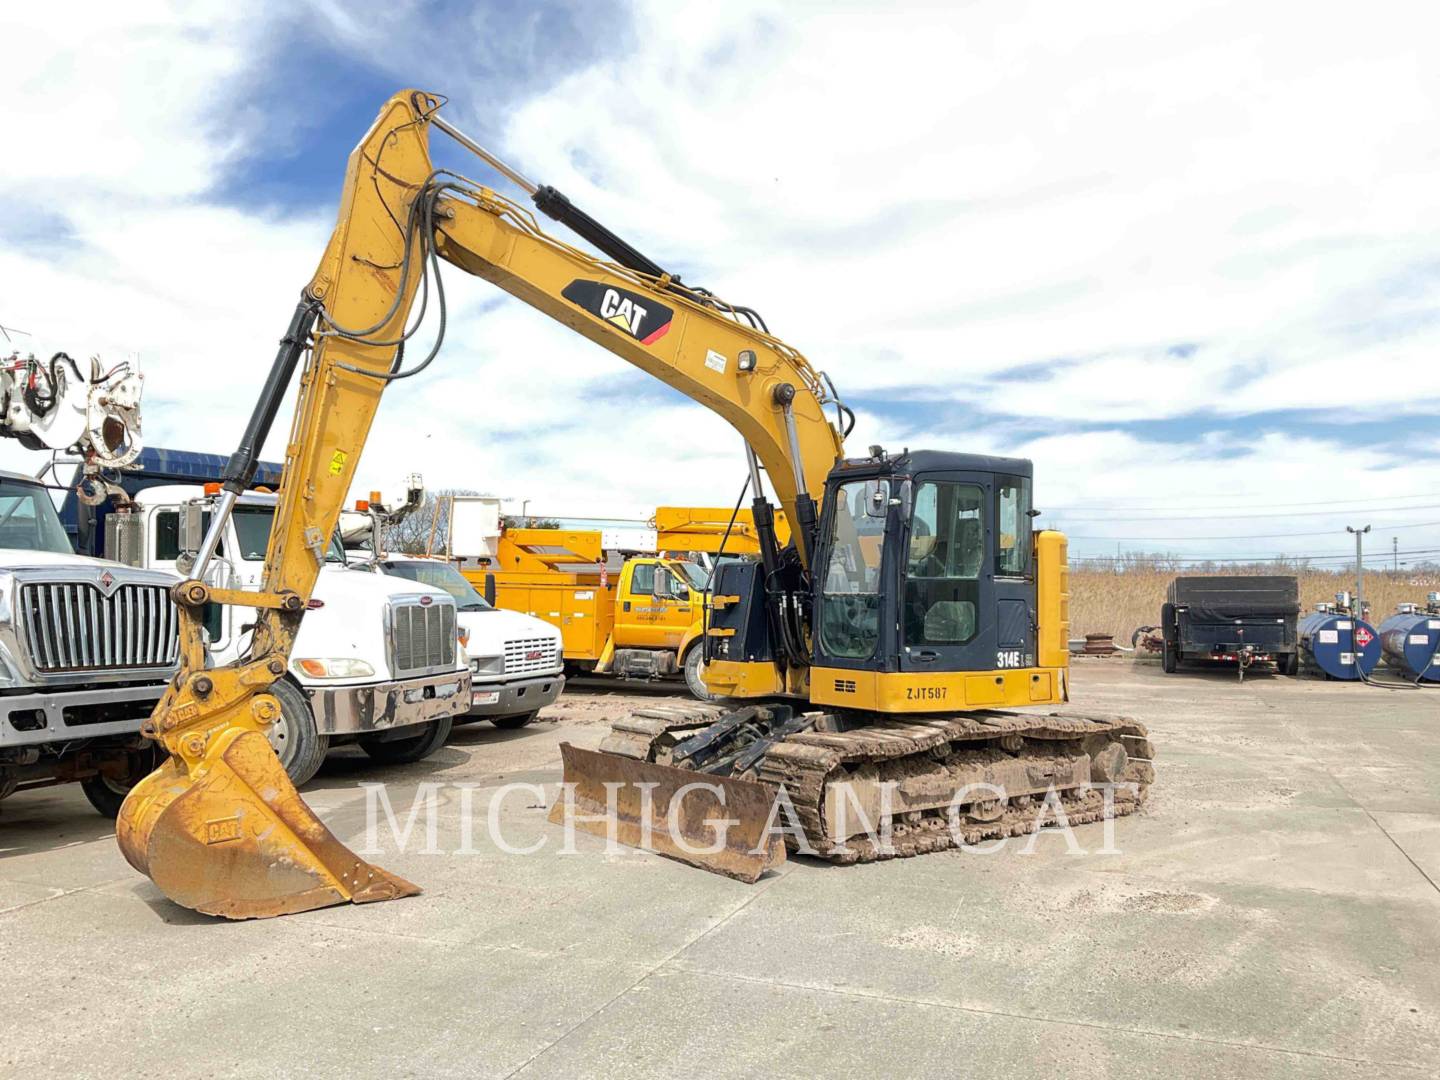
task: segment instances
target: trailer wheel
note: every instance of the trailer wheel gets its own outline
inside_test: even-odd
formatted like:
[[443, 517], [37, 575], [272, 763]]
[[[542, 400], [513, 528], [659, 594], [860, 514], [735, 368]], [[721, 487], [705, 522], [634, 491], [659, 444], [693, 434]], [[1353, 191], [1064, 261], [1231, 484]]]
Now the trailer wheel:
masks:
[[444, 744], [452, 729], [452, 718], [447, 716], [419, 726], [420, 732], [413, 736], [383, 741], [373, 736], [363, 737], [358, 740], [360, 747], [373, 760], [381, 764], [394, 765], [415, 763], [428, 757]]
[[683, 668], [687, 687], [695, 698], [702, 701], [715, 700], [715, 695], [710, 692], [703, 679], [702, 670], [704, 666], [704, 651], [701, 643], [697, 642], [691, 646], [684, 659]]
[[100, 773], [80, 781], [82, 790], [94, 809], [103, 816], [113, 820], [118, 816], [121, 806], [132, 788], [157, 767], [166, 755], [157, 747], [153, 749], [138, 750], [127, 755], [128, 768], [125, 777], [118, 779]]
[[270, 686], [268, 691], [280, 703], [281, 713], [270, 726], [267, 735], [270, 743], [292, 783], [298, 788], [312, 779], [319, 769], [329, 749], [329, 737], [318, 732], [308, 698], [301, 687], [283, 678]]
[[1161, 630], [1162, 634], [1162, 670], [1166, 673], [1176, 673], [1178, 666], [1179, 654], [1178, 643], [1176, 639], [1175, 608], [1173, 604], [1167, 603], [1162, 606]]
[[1277, 669], [1279, 673], [1284, 676], [1294, 676], [1298, 674], [1299, 658], [1297, 653], [1287, 653], [1280, 656], [1277, 661]]
[[529, 712], [506, 716], [493, 717], [489, 718], [493, 725], [498, 728], [508, 730], [518, 729], [528, 725], [535, 720], [538, 715], [539, 710], [534, 710]]

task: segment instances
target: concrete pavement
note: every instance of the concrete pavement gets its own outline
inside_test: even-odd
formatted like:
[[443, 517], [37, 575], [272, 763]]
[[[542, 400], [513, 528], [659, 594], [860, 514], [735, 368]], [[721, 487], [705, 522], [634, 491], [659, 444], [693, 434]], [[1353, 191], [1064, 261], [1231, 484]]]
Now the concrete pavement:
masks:
[[[1070, 854], [1060, 833], [989, 856], [948, 853], [843, 869], [799, 859], [751, 887], [643, 853], [605, 854], [603, 841], [581, 833], [570, 856], [534, 794], [514, 789], [496, 811], [508, 844], [545, 843], [536, 855], [505, 855], [485, 835], [489, 800], [506, 783], [556, 784], [560, 740], [593, 747], [630, 698], [586, 693], [519, 733], [467, 727], [429, 762], [381, 771], [357, 755], [335, 754], [305, 796], [340, 837], [358, 848], [366, 836], [362, 781], [386, 780], [395, 809], [407, 811], [419, 784], [436, 782], [438, 855], [383, 837], [378, 863], [426, 887], [421, 898], [234, 925], [175, 908], [122, 861], [109, 827], [72, 788], [21, 794], [0, 811], [0, 932], [10, 983], [0, 1015], [0, 1071], [13, 1075], [458, 1076], [801, 1076], [852, 1071], [909, 1076], [1432, 1076], [1440, 1067], [1440, 695], [1254, 676], [1162, 673], [1118, 659], [1076, 663], [1076, 704], [1135, 715], [1151, 726], [1162, 757], [1148, 809], [1115, 825], [1119, 854], [1103, 855], [1100, 824], [1075, 830], [1088, 855]], [[457, 784], [472, 784], [473, 854], [461, 854], [463, 798]]]

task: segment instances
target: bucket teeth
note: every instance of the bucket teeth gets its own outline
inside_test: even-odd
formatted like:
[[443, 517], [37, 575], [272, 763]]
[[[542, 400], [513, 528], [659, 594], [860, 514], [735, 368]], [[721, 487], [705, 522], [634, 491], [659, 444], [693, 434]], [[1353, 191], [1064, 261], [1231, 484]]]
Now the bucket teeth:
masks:
[[204, 913], [232, 919], [265, 918], [349, 902], [367, 903], [419, 894], [420, 888], [358, 857], [331, 833], [302, 800], [264, 736], [255, 731], [229, 730], [214, 739], [193, 774], [174, 757], [130, 791], [117, 821], [117, 839], [127, 860], [174, 902]]

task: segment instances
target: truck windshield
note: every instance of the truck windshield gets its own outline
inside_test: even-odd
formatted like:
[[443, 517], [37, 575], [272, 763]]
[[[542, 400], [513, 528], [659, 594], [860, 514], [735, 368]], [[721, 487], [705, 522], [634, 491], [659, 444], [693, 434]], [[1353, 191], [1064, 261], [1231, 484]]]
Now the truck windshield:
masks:
[[449, 563], [426, 561], [385, 560], [382, 564], [386, 573], [446, 591], [455, 599], [459, 611], [484, 611], [493, 609], [480, 593]]
[[68, 537], [60, 521], [48, 491], [42, 486], [11, 478], [0, 477], [0, 548], [68, 554], [74, 553]]
[[[265, 559], [273, 523], [274, 508], [270, 506], [238, 505], [233, 509], [232, 520], [239, 547], [239, 558], [246, 561], [261, 561]], [[326, 554], [326, 562], [344, 562], [344, 555], [337, 534], [333, 536]]]
[[695, 563], [686, 561], [678, 561], [669, 564], [671, 569], [679, 573], [686, 581], [693, 591], [705, 591], [709, 581], [709, 574], [704, 568]]

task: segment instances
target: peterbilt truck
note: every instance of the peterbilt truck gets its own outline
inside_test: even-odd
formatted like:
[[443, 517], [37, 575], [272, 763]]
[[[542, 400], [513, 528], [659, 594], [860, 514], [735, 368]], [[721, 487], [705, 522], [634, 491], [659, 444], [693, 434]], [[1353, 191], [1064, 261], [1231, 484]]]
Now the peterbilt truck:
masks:
[[457, 725], [485, 720], [502, 729], [517, 729], [531, 723], [542, 708], [554, 702], [565, 688], [564, 661], [561, 632], [548, 622], [520, 612], [501, 609], [481, 595], [459, 570], [446, 559], [385, 550], [385, 529], [413, 513], [421, 504], [424, 489], [418, 476], [411, 476], [405, 502], [392, 507], [382, 501], [380, 492], [372, 492], [369, 499], [356, 500], [355, 510], [342, 512], [339, 527], [351, 566], [440, 589], [454, 598], [469, 657], [472, 686], [469, 710], [453, 719]]
[[[271, 688], [282, 709], [267, 734], [291, 781], [302, 785], [315, 775], [331, 747], [354, 743], [379, 764], [403, 764], [422, 760], [444, 745], [454, 718], [470, 709], [470, 675], [453, 596], [423, 583], [358, 572], [349, 565], [337, 534], [322, 553], [324, 564], [285, 677]], [[130, 507], [82, 525], [77, 531], [102, 539], [108, 555], [131, 565], [184, 574], [214, 509], [215, 483], [169, 483], [213, 475], [224, 462], [212, 455], [149, 449], [122, 483], [132, 493]], [[260, 487], [239, 497], [211, 570], [212, 584], [225, 588], [258, 590], [277, 499], [262, 481], [278, 478], [278, 466], [259, 474]], [[214, 605], [206, 610], [205, 629], [213, 662], [225, 663], [246, 653], [255, 610]]]

